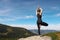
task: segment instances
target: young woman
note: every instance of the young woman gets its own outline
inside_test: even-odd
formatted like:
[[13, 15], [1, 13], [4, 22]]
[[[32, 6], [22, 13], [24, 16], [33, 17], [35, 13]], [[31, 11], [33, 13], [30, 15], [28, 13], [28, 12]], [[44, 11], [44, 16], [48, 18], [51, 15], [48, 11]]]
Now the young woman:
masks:
[[44, 26], [48, 26], [48, 24], [42, 21], [42, 9], [40, 8], [39, 7], [36, 11], [37, 18], [37, 22], [38, 30], [39, 36], [40, 34], [40, 25]]

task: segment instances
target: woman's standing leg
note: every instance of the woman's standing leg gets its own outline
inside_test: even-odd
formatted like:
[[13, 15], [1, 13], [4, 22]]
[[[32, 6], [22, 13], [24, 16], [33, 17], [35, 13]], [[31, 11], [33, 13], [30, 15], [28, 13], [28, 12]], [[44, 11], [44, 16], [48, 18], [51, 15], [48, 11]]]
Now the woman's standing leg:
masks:
[[37, 24], [39, 36], [41, 34], [40, 31], [40, 24], [38, 22]]

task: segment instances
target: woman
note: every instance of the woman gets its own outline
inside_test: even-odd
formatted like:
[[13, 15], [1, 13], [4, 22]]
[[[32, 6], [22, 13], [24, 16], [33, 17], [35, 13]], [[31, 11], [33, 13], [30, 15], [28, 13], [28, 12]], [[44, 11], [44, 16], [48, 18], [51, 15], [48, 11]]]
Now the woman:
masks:
[[48, 24], [42, 21], [42, 9], [40, 8], [38, 8], [36, 12], [38, 20], [37, 20], [38, 32], [40, 36], [40, 25], [47, 26], [48, 26]]

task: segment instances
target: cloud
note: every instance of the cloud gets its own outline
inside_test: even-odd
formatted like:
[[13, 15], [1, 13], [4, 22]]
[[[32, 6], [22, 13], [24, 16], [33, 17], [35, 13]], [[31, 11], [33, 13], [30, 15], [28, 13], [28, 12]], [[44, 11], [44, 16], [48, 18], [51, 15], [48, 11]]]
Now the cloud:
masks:
[[[17, 16], [19, 17], [15, 16], [8, 15], [7, 17], [0, 17], [0, 22], [3, 21], [4, 22], [15, 21], [22, 19], [30, 19], [35, 17], [31, 15], [29, 16]], [[4, 16], [4, 15], [3, 14], [3, 16]], [[5, 16], [6, 16], [6, 15], [5, 14]]]
[[11, 1], [9, 0], [1, 0], [1, 2], [7, 3]]
[[49, 26], [45, 27], [42, 26], [41, 29], [53, 30], [60, 30], [60, 23], [58, 24], [50, 24]]
[[5, 10], [0, 10], [0, 14], [1, 13], [9, 12], [11, 10], [9, 9], [3, 9]]
[[53, 10], [59, 10], [60, 8], [55, 6], [50, 8]]
[[24, 18], [29, 19], [30, 18], [34, 18], [34, 16], [30, 15], [29, 16], [25, 16]]
[[1, 9], [0, 12], [0, 16], [8, 16], [10, 11], [12, 11], [12, 9]]
[[7, 6], [11, 3], [10, 0], [0, 0], [1, 5], [0, 3], [0, 5], [5, 6]]
[[[29, 24], [8, 24], [11, 26], [16, 27], [20, 27], [28, 29], [38, 29], [36, 24], [33, 25]], [[60, 30], [60, 24], [50, 24], [50, 25], [46, 27], [47, 26], [41, 26], [41, 30]]]
[[9, 18], [6, 17], [4, 18], [0, 18], [0, 21], [14, 21], [16, 19], [11, 18], [7, 17]]
[[32, 15], [27, 15], [25, 16], [16, 16], [13, 18], [18, 19], [30, 19], [35, 17]]
[[14, 18], [16, 19], [30, 19], [35, 17], [32, 15], [27, 15], [25, 16], [18, 16]]
[[8, 0], [1, 0], [5, 2], [10, 1]]
[[54, 16], [60, 17], [60, 13], [58, 13]]
[[20, 27], [28, 29], [37, 29], [36, 25], [26, 24], [6, 24], [14, 27]]

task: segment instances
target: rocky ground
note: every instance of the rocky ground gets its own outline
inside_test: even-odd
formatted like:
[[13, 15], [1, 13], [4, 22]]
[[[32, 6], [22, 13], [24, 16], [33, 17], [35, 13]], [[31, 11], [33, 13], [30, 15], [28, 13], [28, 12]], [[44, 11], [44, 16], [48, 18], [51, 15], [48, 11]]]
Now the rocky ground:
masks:
[[52, 40], [51, 37], [47, 36], [30, 36], [32, 37], [23, 38], [17, 39], [20, 40]]

